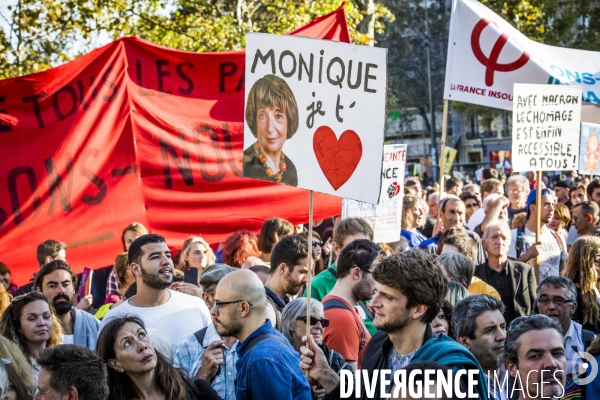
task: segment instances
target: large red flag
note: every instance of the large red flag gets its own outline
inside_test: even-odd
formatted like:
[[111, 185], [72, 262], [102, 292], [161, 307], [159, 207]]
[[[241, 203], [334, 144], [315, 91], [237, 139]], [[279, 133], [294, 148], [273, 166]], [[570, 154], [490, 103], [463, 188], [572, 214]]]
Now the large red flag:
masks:
[[[308, 191], [241, 177], [243, 144], [244, 84], [245, 52], [241, 51], [217, 53], [194, 53], [172, 50], [136, 38], [123, 38], [59, 67], [32, 75], [0, 81], [0, 260], [13, 268], [13, 280], [19, 284], [26, 282], [38, 268], [36, 246], [47, 238], [66, 242], [68, 262], [79, 273], [85, 265], [94, 268], [112, 264], [117, 254], [122, 251], [121, 232], [130, 222], [141, 222], [153, 232], [165, 235], [170, 247], [178, 247], [190, 234], [201, 235], [211, 243], [217, 242], [233, 231], [244, 228], [257, 231], [265, 219], [276, 216], [298, 223], [308, 221]], [[304, 36], [350, 41], [344, 12], [341, 8], [295, 32]], [[340, 213], [340, 199], [316, 193], [314, 211], [316, 220]]]

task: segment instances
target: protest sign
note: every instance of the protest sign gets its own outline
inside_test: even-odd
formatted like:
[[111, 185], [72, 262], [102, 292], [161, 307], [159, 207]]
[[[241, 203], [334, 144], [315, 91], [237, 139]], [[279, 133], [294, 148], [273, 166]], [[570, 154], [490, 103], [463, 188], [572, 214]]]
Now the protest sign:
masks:
[[[63, 65], [40, 73], [0, 81], [0, 261], [11, 267], [13, 283], [25, 284], [39, 268], [36, 256], [36, 246], [47, 239], [66, 242], [70, 267], [79, 274], [85, 266], [97, 268], [114, 264], [116, 255], [123, 251], [121, 232], [133, 221], [144, 224], [151, 232], [163, 235], [175, 252], [189, 235], [200, 235], [212, 244], [222, 241], [235, 230], [244, 229], [257, 233], [266, 219], [277, 216], [296, 224], [308, 222], [308, 197], [304, 190], [242, 178], [244, 83], [245, 52], [196, 53], [168, 49], [137, 38], [123, 38]], [[349, 40], [344, 12], [341, 8], [297, 30], [300, 34], [339, 40]], [[340, 213], [341, 201], [338, 197], [314, 194], [314, 219], [323, 219]]]
[[547, 171], [576, 170], [578, 166], [580, 121], [581, 113], [581, 87], [570, 86], [515, 84], [514, 89], [515, 100], [513, 109], [512, 140], [512, 166], [514, 171]]
[[369, 222], [374, 230], [374, 241], [387, 243], [399, 241], [400, 237], [402, 214], [402, 207], [406, 161], [406, 145], [402, 144], [384, 145], [381, 192], [378, 205], [366, 203], [348, 199], [344, 199], [342, 203], [342, 217], [358, 217], [363, 218]]
[[596, 52], [551, 46], [536, 42], [528, 38], [500, 16], [476, 0], [454, 0], [451, 14], [444, 94], [444, 99], [453, 100], [508, 110], [512, 110], [512, 104], [516, 97], [513, 93], [513, 85], [517, 83], [542, 84], [566, 84], [583, 86], [580, 94], [585, 102], [600, 104], [600, 87], [596, 84], [600, 77], [600, 52]]
[[585, 175], [600, 175], [600, 124], [582, 123], [581, 128], [580, 148], [579, 157], [579, 166], [578, 173]]
[[386, 49], [305, 38], [254, 33], [246, 35], [246, 98], [244, 136], [244, 163], [243, 176], [275, 182], [376, 204], [380, 190], [381, 163], [373, 161], [381, 159], [383, 149], [386, 87]]
[[[445, 159], [444, 168], [444, 173], [446, 174], [450, 174], [452, 169], [452, 167], [458, 152], [456, 149], [450, 147], [444, 146], [444, 155]], [[441, 161], [440, 164], [441, 166]]]

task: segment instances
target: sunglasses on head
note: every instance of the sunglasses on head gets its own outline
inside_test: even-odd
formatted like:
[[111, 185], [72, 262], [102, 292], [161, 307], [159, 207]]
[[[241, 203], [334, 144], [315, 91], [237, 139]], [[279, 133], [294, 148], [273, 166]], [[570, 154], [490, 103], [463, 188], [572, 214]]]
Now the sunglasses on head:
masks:
[[[329, 319], [325, 318], [319, 318], [312, 316], [310, 316], [310, 326], [313, 326], [320, 322], [323, 328], [325, 328], [329, 326]], [[298, 316], [295, 320], [300, 320], [306, 323], [307, 319], [307, 316]]]

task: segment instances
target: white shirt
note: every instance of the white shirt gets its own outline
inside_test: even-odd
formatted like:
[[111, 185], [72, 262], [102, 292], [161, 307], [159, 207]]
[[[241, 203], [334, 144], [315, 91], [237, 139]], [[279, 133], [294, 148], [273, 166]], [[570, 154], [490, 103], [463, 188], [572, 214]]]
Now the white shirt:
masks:
[[571, 225], [571, 226], [568, 233], [567, 239], [566, 241], [567, 245], [573, 245], [574, 242], [578, 239], [580, 235], [578, 234], [576, 229], [574, 225]]
[[63, 335], [63, 340], [64, 344], [74, 344], [74, 336], [73, 334], [69, 335], [65, 335], [67, 334]]
[[[575, 357], [575, 353], [579, 351], [585, 351], [585, 349], [582, 338], [582, 325], [572, 320], [571, 323], [564, 337], [565, 341], [565, 345], [567, 364], [567, 370], [566, 372], [569, 376], [578, 371], [583, 361], [581, 357]], [[577, 351], [573, 349], [573, 345], [576, 347]], [[576, 360], [573, 366], [573, 361], [574, 357]]]
[[[544, 225], [540, 237], [543, 249], [539, 257], [540, 261], [540, 265], [539, 280], [540, 282], [548, 276], [559, 276], [559, 270], [561, 259], [567, 256], [565, 244], [561, 247], [548, 227]], [[523, 248], [520, 255], [522, 255], [536, 242], [535, 238], [536, 234], [525, 227]], [[514, 259], [518, 258], [516, 253], [517, 229], [511, 230], [511, 244], [508, 253], [508, 257]], [[535, 258], [529, 261], [535, 263]]]
[[170, 297], [168, 301], [161, 305], [153, 307], [137, 307], [130, 304], [131, 299], [136, 298], [134, 296], [118, 306], [112, 308], [103, 319], [99, 330], [99, 334], [109, 321], [115, 318], [127, 315], [136, 315], [140, 317], [145, 325], [146, 329], [156, 329], [161, 330], [166, 333], [172, 343], [177, 343], [182, 337], [195, 332], [207, 326], [211, 321], [210, 313], [203, 300], [197, 297], [166, 289], [170, 292]]
[[475, 231], [475, 228], [482, 223], [485, 218], [486, 214], [484, 207], [481, 207], [475, 211], [471, 216], [467, 224], [467, 228], [471, 231]]

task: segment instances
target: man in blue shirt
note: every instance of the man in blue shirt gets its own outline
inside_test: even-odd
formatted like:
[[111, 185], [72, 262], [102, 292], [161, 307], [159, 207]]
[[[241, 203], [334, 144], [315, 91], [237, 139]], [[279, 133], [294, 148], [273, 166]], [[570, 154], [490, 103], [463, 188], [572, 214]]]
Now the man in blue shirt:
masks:
[[298, 354], [283, 335], [274, 328], [266, 318], [267, 299], [263, 284], [254, 272], [247, 270], [240, 270], [230, 273], [221, 279], [215, 292], [214, 303], [211, 312], [216, 329], [220, 336], [233, 336], [239, 340], [238, 351], [236, 390], [236, 398], [244, 399], [312, 400], [311, 389], [299, 366]]

